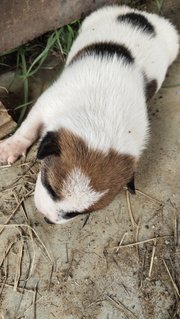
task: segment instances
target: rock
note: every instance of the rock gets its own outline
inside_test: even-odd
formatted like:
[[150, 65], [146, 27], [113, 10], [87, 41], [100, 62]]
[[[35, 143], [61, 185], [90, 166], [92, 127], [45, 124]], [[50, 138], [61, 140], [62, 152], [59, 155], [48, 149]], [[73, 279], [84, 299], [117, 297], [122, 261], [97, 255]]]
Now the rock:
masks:
[[16, 124], [12, 119], [10, 115], [8, 113], [6, 109], [2, 103], [0, 101], [0, 139], [2, 139], [6, 137], [16, 126]]

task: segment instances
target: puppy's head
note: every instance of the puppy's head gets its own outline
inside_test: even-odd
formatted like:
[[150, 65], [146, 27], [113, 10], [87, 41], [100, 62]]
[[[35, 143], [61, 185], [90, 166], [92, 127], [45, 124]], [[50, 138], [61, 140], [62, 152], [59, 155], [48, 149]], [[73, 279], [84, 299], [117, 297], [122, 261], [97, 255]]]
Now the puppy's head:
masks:
[[66, 222], [77, 215], [101, 209], [110, 203], [118, 192], [131, 180], [135, 167], [135, 160], [132, 156], [119, 154], [116, 151], [112, 150], [105, 154], [99, 151], [90, 149], [82, 139], [74, 135], [69, 131], [62, 129], [57, 132], [48, 132], [42, 140], [40, 144], [37, 156], [41, 161], [41, 170], [38, 176], [35, 191], [35, 202], [37, 209], [43, 213], [50, 222], [60, 224]]

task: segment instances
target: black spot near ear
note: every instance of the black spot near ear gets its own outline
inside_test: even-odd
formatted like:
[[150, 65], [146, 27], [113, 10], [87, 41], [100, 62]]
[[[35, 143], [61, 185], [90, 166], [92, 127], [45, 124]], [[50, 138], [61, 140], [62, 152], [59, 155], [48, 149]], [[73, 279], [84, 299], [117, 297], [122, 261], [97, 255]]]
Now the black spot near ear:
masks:
[[136, 194], [135, 186], [134, 175], [134, 173], [131, 179], [127, 185], [128, 190], [130, 193], [134, 195], [135, 194]]
[[131, 27], [136, 27], [140, 29], [144, 32], [153, 35], [151, 36], [155, 36], [156, 35], [154, 27], [143, 14], [135, 13], [136, 12], [131, 12], [124, 15], [119, 15], [117, 19], [118, 19], [119, 22], [125, 22], [131, 25], [133, 26]]
[[59, 156], [60, 154], [60, 147], [58, 143], [58, 138], [56, 132], [50, 132], [52, 131], [48, 132], [47, 133], [43, 138], [39, 146], [39, 148], [37, 154], [37, 158], [41, 160], [45, 158], [47, 156], [52, 155]]
[[157, 90], [158, 85], [157, 84], [157, 80], [154, 79], [152, 80], [146, 84], [145, 92], [146, 96], [146, 101], [149, 101], [153, 96], [155, 94]]

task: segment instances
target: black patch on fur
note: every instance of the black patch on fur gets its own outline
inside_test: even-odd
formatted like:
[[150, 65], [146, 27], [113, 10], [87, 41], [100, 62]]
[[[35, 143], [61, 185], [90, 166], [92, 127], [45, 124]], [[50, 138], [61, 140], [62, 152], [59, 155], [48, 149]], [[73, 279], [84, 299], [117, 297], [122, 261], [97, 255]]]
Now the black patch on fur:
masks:
[[49, 224], [55, 224], [53, 222], [48, 219], [49, 218], [44, 217], [45, 222]]
[[47, 133], [43, 138], [39, 146], [37, 154], [37, 159], [43, 160], [46, 156], [52, 155], [59, 156], [60, 154], [60, 147], [58, 143], [57, 136], [55, 132], [50, 132], [52, 131], [48, 132]]
[[134, 173], [130, 181], [127, 185], [128, 190], [131, 194], [135, 195], [133, 194], [136, 194], [135, 186], [134, 175]]
[[146, 83], [145, 92], [146, 97], [146, 101], [150, 100], [156, 92], [157, 90], [157, 81], [155, 79], [151, 80], [152, 81]]
[[146, 17], [141, 14], [137, 13], [135, 13], [131, 12], [124, 15], [119, 15], [117, 19], [118, 19], [119, 22], [126, 22], [134, 27], [138, 27], [140, 29], [144, 32], [152, 35], [155, 36], [155, 31], [154, 26], [150, 23]]
[[65, 219], [70, 219], [75, 217], [79, 215], [84, 215], [89, 213], [85, 212], [80, 212], [82, 213], [78, 212], [69, 212], [67, 213], [63, 213], [62, 218]]
[[41, 170], [41, 181], [43, 185], [46, 189], [53, 200], [55, 200], [59, 199], [59, 197], [56, 193], [55, 191], [50, 184], [48, 178], [46, 170], [44, 169], [45, 170]]
[[129, 64], [130, 64], [134, 62], [134, 59], [129, 50], [123, 45], [111, 42], [99, 42], [101, 43], [97, 43], [91, 44], [85, 47], [78, 52], [77, 53], [73, 58], [70, 63], [72, 63], [79, 59], [81, 59], [87, 56], [95, 55], [103, 59], [104, 58], [112, 58], [115, 56], [116, 56], [120, 59], [124, 59], [125, 62]]

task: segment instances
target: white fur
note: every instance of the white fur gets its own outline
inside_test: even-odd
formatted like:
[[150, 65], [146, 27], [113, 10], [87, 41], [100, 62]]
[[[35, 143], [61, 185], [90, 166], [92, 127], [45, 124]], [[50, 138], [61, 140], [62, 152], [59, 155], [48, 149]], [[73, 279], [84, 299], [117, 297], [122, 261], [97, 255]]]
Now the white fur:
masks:
[[[42, 128], [44, 133], [49, 130], [57, 130], [61, 128], [66, 128], [81, 137], [92, 148], [106, 153], [112, 148], [120, 153], [133, 155], [136, 159], [140, 156], [147, 143], [149, 127], [145, 97], [144, 73], [148, 80], [157, 80], [159, 90], [165, 77], [167, 69], [176, 57], [178, 52], [178, 36], [175, 28], [170, 22], [156, 15], [140, 11], [153, 24], [156, 33], [154, 37], [138, 28], [127, 23], [117, 22], [117, 15], [133, 11], [140, 12], [125, 6], [115, 6], [101, 9], [92, 14], [83, 22], [81, 30], [70, 51], [64, 71], [58, 80], [40, 97], [25, 121], [13, 136], [0, 144], [0, 161], [12, 162], [20, 155], [25, 152], [27, 148], [39, 135]], [[103, 195], [91, 189], [89, 185], [90, 177], [84, 176], [78, 170], [73, 172], [64, 186], [65, 199], [57, 203], [52, 200], [38, 178], [35, 195], [36, 206], [54, 222], [61, 222], [57, 214], [57, 208], [63, 211], [70, 210], [76, 210], [81, 211], [99, 199]], [[135, 59], [134, 64], [128, 64], [115, 56], [104, 59], [92, 55], [78, 60], [71, 64], [70, 63], [75, 54], [85, 46], [99, 41], [114, 42], [118, 44], [125, 45]], [[20, 146], [12, 147], [13, 143]], [[29, 143], [24, 143], [25, 139]]]
[[90, 184], [90, 178], [82, 173], [80, 169], [76, 168], [77, 169], [72, 170], [65, 181], [63, 185], [62, 192], [63, 200], [53, 201], [46, 189], [43, 185], [41, 181], [41, 173], [39, 173], [37, 180], [35, 194], [35, 203], [37, 208], [51, 221], [57, 224], [67, 223], [68, 219], [63, 219], [63, 214], [69, 212], [82, 212], [88, 207], [89, 207], [99, 200], [103, 195], [107, 193], [108, 189], [102, 192], [98, 192], [94, 191]]

